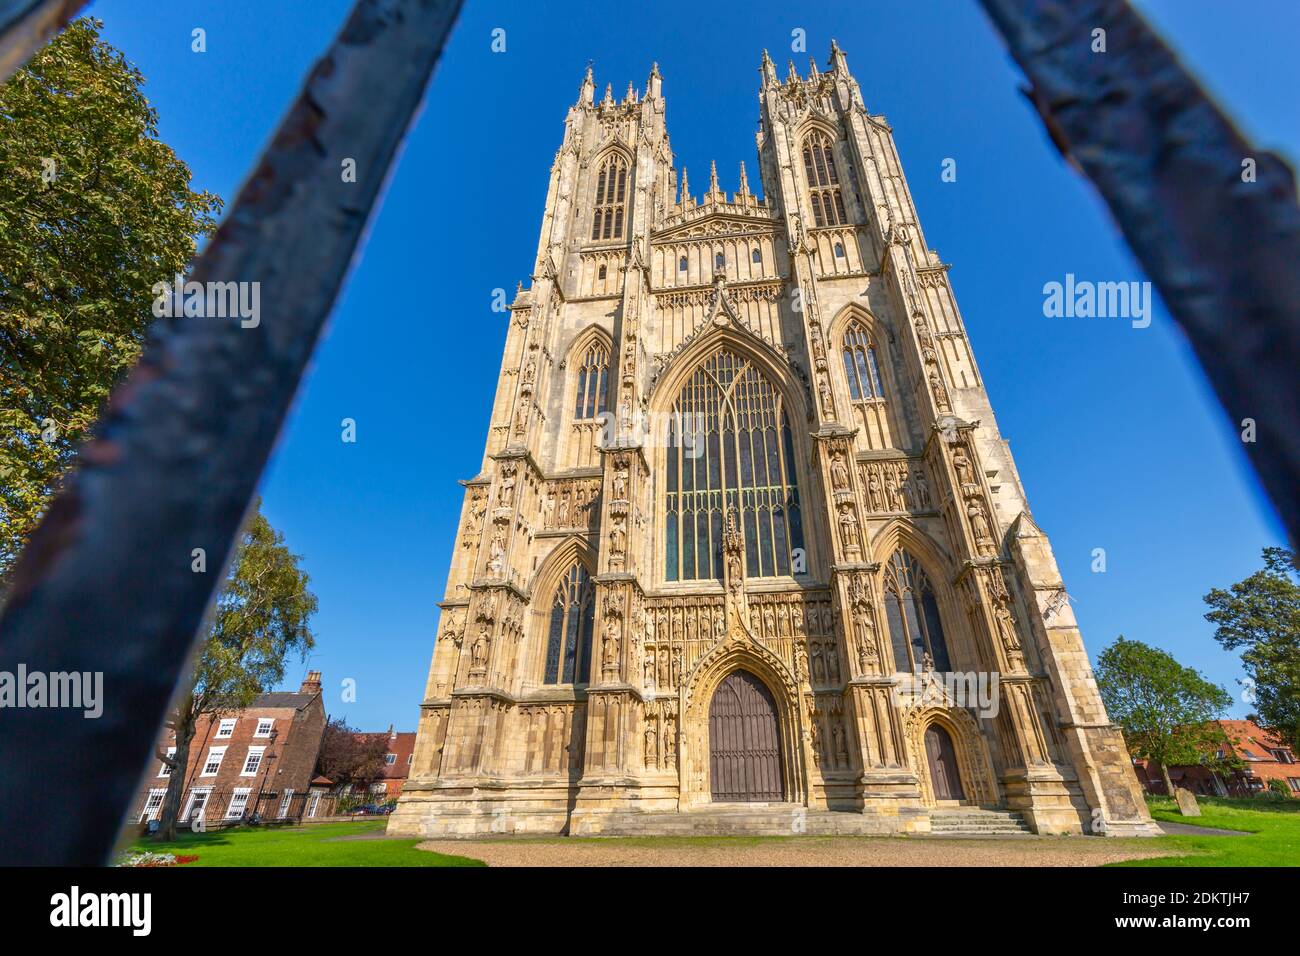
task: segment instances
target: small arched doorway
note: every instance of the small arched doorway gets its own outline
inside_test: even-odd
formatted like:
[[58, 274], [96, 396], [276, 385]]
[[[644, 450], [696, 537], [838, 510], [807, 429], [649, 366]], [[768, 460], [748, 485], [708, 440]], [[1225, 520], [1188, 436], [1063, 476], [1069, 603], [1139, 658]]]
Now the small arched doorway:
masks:
[[924, 737], [927, 762], [932, 790], [935, 801], [964, 801], [964, 793], [962, 788], [954, 744], [950, 735], [945, 729], [936, 723], [931, 723], [926, 729]]
[[779, 724], [772, 694], [763, 682], [747, 671], [737, 670], [728, 675], [719, 685], [710, 703], [709, 722], [711, 797], [714, 802], [767, 802], [784, 800], [784, 795]]

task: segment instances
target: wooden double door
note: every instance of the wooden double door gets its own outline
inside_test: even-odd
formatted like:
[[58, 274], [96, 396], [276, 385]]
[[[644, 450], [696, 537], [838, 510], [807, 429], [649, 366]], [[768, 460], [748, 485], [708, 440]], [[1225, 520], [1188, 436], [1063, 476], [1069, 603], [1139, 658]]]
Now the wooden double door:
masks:
[[711, 700], [709, 715], [711, 794], [713, 802], [776, 802], [785, 800], [779, 724], [775, 703], [771, 693], [763, 682], [747, 671], [738, 670], [724, 678]]

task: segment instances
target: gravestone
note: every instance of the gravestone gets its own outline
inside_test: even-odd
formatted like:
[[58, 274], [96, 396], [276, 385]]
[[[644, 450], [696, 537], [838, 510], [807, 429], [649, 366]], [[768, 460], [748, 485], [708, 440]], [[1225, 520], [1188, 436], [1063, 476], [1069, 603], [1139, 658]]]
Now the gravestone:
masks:
[[1179, 811], [1181, 815], [1194, 817], [1202, 815], [1194, 794], [1191, 791], [1181, 787], [1175, 787], [1175, 795]]

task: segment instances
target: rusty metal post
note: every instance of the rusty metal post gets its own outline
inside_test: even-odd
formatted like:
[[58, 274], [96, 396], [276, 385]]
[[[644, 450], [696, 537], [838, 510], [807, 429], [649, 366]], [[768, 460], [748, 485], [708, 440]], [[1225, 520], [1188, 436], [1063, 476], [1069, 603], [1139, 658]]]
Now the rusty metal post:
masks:
[[[1127, 241], [1188, 338], [1236, 430], [1253, 419], [1256, 440], [1244, 446], [1293, 541], [1300, 542], [1300, 260], [1300, 215], [1293, 172], [1279, 157], [1250, 145], [1153, 31], [1124, 0], [980, 0], [1031, 83], [1030, 95], [1058, 148], [1096, 185]], [[1095, 30], [1104, 30], [1105, 52], [1093, 52]]]
[[[181, 671], [186, 666], [237, 532], [314, 348], [460, 6], [460, 0], [360, 0], [332, 46], [318, 62], [255, 170], [192, 272], [189, 281], [259, 283], [260, 319], [192, 317], [157, 323], [140, 363], [114, 395], [94, 439], [81, 450], [78, 468], [19, 558], [0, 624], [0, 671], [102, 673], [102, 716], [89, 719], [79, 709], [34, 707], [0, 711], [0, 864], [102, 864], [112, 848]], [[207, 571], [193, 571], [195, 548], [206, 553]], [[355, 162], [355, 182], [341, 175], [345, 161]]]

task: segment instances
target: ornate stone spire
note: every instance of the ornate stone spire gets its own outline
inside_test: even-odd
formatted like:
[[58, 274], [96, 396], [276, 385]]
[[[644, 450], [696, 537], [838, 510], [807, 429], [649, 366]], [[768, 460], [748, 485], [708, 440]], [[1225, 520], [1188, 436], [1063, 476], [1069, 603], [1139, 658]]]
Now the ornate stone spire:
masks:
[[739, 165], [739, 186], [738, 199], [741, 204], [747, 204], [750, 197], [750, 193], [745, 165], [743, 159]]
[[589, 61], [586, 68], [585, 75], [581, 84], [580, 89], [578, 104], [589, 106], [593, 104], [594, 96], [594, 85], [592, 67], [591, 61]]
[[636, 104], [637, 100], [637, 94], [633, 83], [630, 79], [628, 85], [624, 103]]
[[765, 89], [777, 85], [778, 81], [774, 63], [771, 58], [767, 49], [764, 49], [760, 69], [762, 80], [761, 86]]
[[688, 208], [693, 205], [689, 190], [689, 185], [687, 169], [683, 167], [682, 171], [680, 189], [680, 205], [684, 208]]
[[612, 107], [614, 104], [614, 100], [612, 94], [612, 83], [607, 83], [606, 89], [604, 95], [601, 105], [603, 107], [607, 106]]
[[843, 51], [838, 45], [836, 41], [832, 38], [831, 45], [831, 52], [830, 65], [833, 72], [838, 75], [847, 76], [849, 74], [846, 57]]
[[796, 84], [800, 82], [800, 78], [792, 59], [788, 61], [788, 73], [787, 82], [791, 84]]
[[659, 70], [657, 62], [654, 62], [647, 80], [646, 89], [646, 99], [653, 99], [661, 96], [661, 92], [662, 76]]
[[726, 202], [726, 194], [720, 189], [717, 176], [716, 161], [711, 161], [709, 189], [705, 197], [705, 202], [711, 204], [720, 204]]

